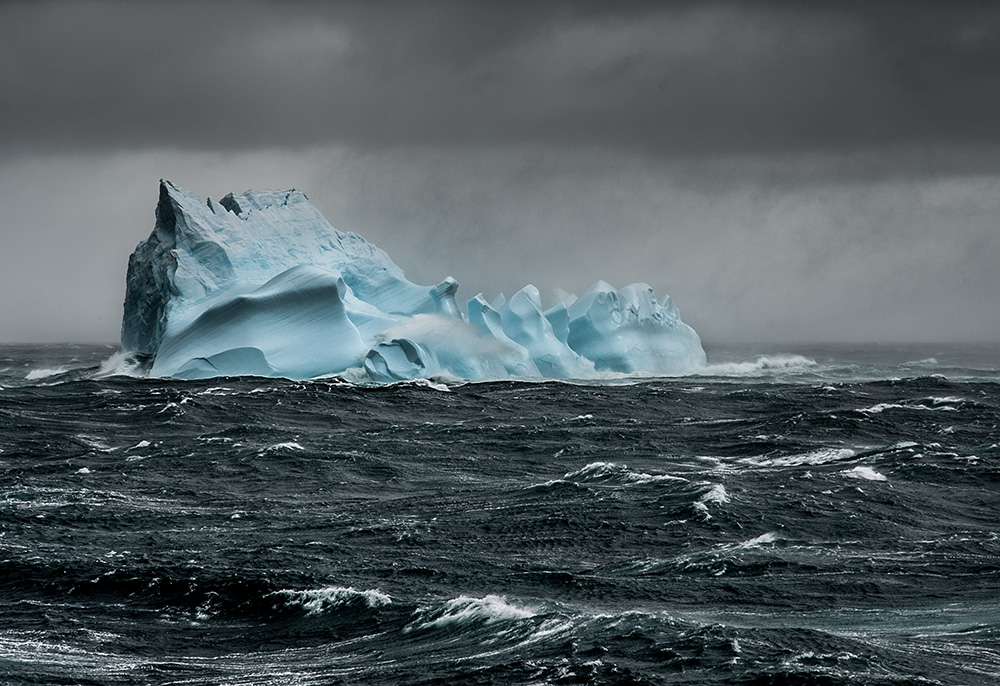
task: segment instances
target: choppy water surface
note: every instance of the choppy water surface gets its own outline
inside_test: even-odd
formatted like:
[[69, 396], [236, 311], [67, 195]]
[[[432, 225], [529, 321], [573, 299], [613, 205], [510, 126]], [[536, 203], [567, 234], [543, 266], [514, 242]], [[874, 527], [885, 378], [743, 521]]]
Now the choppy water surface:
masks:
[[900, 346], [709, 350], [710, 366], [703, 375], [669, 379], [612, 379], [600, 384], [539, 383], [427, 384], [363, 387], [333, 379], [298, 382], [249, 378], [177, 382], [110, 374], [112, 347], [6, 346], [0, 353], [0, 680], [19, 684], [991, 684], [1000, 676], [1000, 346]]

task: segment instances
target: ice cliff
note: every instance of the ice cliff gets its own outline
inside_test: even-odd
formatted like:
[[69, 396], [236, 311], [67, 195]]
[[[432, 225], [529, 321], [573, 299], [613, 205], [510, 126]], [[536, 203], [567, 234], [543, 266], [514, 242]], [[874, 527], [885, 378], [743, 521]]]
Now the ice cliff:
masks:
[[490, 303], [480, 294], [468, 301], [465, 313], [455, 300], [459, 284], [449, 276], [433, 287], [413, 285], [387, 254], [358, 235], [335, 230], [303, 194], [297, 190], [252, 192], [204, 201], [167, 181], [161, 181], [154, 231], [137, 246], [129, 261], [122, 331], [122, 350], [149, 365], [152, 375], [191, 378], [231, 375], [253, 375], [301, 378], [363, 371], [377, 382], [433, 377], [473, 380], [517, 377], [588, 378], [606, 372], [657, 374], [686, 373], [706, 363], [697, 333], [683, 322], [669, 297], [660, 302], [647, 284], [634, 284], [618, 290], [600, 281], [578, 299], [571, 296], [543, 311], [538, 291], [529, 284], [508, 301], [501, 295]]

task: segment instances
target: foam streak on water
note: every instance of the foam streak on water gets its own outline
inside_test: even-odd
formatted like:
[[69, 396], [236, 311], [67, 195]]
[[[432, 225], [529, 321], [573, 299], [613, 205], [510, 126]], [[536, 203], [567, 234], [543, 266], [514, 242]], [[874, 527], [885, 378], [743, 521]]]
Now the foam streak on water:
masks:
[[527, 383], [359, 385], [336, 377], [303, 382], [238, 378], [189, 383], [141, 378], [107, 346], [0, 347], [0, 682], [18, 684], [460, 684], [989, 684], [1000, 671], [1000, 533], [1000, 348], [910, 347], [709, 350], [709, 369], [697, 376], [665, 379], [615, 378], [597, 384]]

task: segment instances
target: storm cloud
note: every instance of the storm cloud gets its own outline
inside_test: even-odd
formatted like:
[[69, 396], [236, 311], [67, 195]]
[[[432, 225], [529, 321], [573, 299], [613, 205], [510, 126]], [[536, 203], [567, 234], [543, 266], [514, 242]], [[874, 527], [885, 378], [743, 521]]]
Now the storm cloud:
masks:
[[996, 143], [1000, 137], [1000, 7], [994, 3], [734, 3], [432, 2], [245, 3], [16, 3], [4, 6], [0, 32], [0, 108], [5, 114], [1, 138], [7, 145], [237, 147], [349, 142], [363, 145], [508, 143], [513, 142], [630, 145], [661, 153], [696, 153], [920, 143]]
[[453, 272], [466, 296], [534, 284], [580, 291], [599, 277], [620, 285], [640, 278], [675, 297], [685, 318], [712, 340], [1000, 339], [1000, 125], [1000, 4], [982, 2], [431, 2], [9, 2], [0, 4], [0, 232], [6, 248], [0, 254], [0, 340], [115, 339], [127, 253], [151, 230], [156, 181], [163, 176], [205, 196], [258, 187], [301, 187], [338, 228], [357, 231], [386, 248], [413, 279], [430, 282]]

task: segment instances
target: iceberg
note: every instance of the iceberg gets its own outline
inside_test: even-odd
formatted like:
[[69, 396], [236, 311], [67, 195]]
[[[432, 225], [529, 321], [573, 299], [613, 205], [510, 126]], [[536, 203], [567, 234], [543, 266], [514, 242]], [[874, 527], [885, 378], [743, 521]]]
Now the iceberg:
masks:
[[471, 381], [512, 378], [586, 379], [610, 373], [658, 375], [688, 373], [705, 365], [705, 355], [696, 331], [684, 323], [669, 296], [660, 302], [647, 284], [633, 284], [618, 290], [600, 281], [579, 298], [561, 291], [559, 303], [543, 311], [539, 290], [529, 284], [508, 300], [502, 294], [490, 302], [480, 292], [462, 309], [457, 302], [458, 282], [448, 276], [432, 287], [411, 283], [386, 253], [358, 235], [335, 230], [300, 190], [248, 192], [205, 201], [165, 180], [160, 182], [155, 228], [129, 258], [121, 338], [122, 352], [142, 362], [153, 376], [183, 378], [252, 375], [300, 379], [339, 374], [361, 374], [378, 383], [427, 378]]

